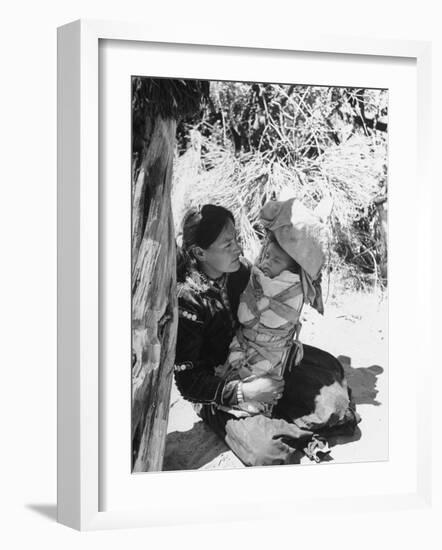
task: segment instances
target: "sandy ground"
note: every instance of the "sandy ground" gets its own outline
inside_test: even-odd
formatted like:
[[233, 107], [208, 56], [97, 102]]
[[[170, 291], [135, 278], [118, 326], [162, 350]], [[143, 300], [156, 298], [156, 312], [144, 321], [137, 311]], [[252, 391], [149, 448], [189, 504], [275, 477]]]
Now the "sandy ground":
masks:
[[[330, 441], [331, 448], [330, 459], [339, 463], [384, 460], [388, 459], [388, 374], [387, 301], [374, 293], [346, 293], [337, 304], [332, 298], [327, 302], [324, 317], [307, 307], [303, 316], [302, 341], [328, 351], [338, 357], [344, 367], [360, 415], [362, 420], [353, 436], [339, 436]], [[236, 468], [244, 466], [221, 440], [200, 420], [189, 403], [182, 399], [177, 389], [173, 387], [163, 470], [172, 470]], [[304, 456], [300, 464], [309, 462]]]

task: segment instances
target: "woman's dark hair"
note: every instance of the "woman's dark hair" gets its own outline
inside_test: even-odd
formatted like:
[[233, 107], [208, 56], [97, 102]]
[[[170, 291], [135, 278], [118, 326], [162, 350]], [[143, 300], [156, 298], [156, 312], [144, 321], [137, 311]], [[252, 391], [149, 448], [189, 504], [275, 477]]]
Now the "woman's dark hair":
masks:
[[217, 205], [207, 204], [200, 208], [193, 207], [188, 210], [183, 218], [182, 231], [182, 242], [181, 247], [178, 247], [177, 262], [177, 277], [178, 281], [183, 281], [188, 273], [193, 269], [197, 268], [197, 263], [191, 249], [195, 246], [206, 249], [217, 239], [229, 220], [234, 221], [233, 215], [228, 209]]

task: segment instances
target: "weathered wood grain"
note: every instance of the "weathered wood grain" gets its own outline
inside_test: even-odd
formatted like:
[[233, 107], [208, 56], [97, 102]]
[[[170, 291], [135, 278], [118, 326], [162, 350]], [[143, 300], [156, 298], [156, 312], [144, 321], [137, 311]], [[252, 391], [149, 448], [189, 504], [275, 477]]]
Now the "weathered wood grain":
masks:
[[177, 310], [175, 290], [176, 280], [176, 260], [174, 230], [171, 202], [172, 170], [177, 121], [156, 116], [148, 125], [150, 136], [143, 161], [133, 190], [132, 251], [132, 347], [134, 358], [132, 369], [132, 415], [133, 471], [140, 472], [161, 470], [166, 436], [176, 339], [177, 319]]

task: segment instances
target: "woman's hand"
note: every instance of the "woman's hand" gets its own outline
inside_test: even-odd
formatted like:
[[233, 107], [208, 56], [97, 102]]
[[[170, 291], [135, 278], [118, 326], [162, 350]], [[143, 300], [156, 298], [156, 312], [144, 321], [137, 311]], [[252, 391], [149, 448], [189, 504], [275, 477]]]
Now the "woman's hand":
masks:
[[244, 401], [257, 401], [272, 404], [276, 403], [281, 396], [284, 388], [284, 380], [277, 380], [268, 376], [266, 377], [261, 377], [247, 382], [243, 382], [242, 390], [244, 398]]

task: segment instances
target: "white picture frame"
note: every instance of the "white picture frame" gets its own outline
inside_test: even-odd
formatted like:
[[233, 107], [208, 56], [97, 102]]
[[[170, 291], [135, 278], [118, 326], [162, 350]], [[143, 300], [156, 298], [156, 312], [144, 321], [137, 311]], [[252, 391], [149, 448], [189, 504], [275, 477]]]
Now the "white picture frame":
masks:
[[[431, 287], [431, 244], [430, 217], [423, 206], [431, 203], [432, 190], [430, 181], [428, 155], [430, 111], [430, 44], [426, 42], [379, 40], [344, 37], [315, 38], [303, 36], [273, 38], [269, 44], [264, 37], [213, 39], [175, 31], [169, 36], [141, 25], [115, 22], [77, 21], [60, 28], [58, 32], [58, 522], [82, 530], [160, 525], [165, 524], [269, 517], [264, 507], [268, 496], [244, 498], [229, 509], [193, 504], [185, 510], [183, 497], [179, 496], [174, 506], [162, 501], [161, 505], [134, 508], [124, 501], [118, 508], [103, 511], [100, 501], [101, 466], [100, 401], [100, 268], [99, 109], [99, 43], [103, 40], [170, 44], [178, 48], [182, 45], [214, 46], [241, 49], [246, 48], [277, 51], [294, 51], [354, 56], [377, 56], [387, 58], [409, 58], [415, 61], [417, 69], [417, 158], [419, 174], [418, 201], [419, 242], [427, 244], [420, 249], [420, 274], [423, 288]], [[362, 510], [428, 506], [431, 497], [430, 434], [428, 424], [430, 405], [425, 389], [429, 384], [431, 361], [426, 362], [417, 381], [417, 411], [416, 418], [417, 442], [428, 442], [415, 450], [416, 486], [412, 491], [354, 496], [302, 499], [303, 512], [325, 510], [333, 504], [357, 506]], [[421, 345], [431, 355], [430, 299], [419, 292], [420, 304], [428, 314], [419, 332]], [[267, 470], [258, 469], [248, 477], [262, 479], [264, 487], [271, 482], [271, 468]], [[236, 484], [240, 472], [222, 472]], [[293, 508], [300, 505], [287, 494], [283, 500]], [[153, 492], [160, 491], [161, 482], [151, 477]], [[183, 473], [192, 483], [200, 473]], [[335, 466], [333, 472], [341, 471], [341, 466]]]

